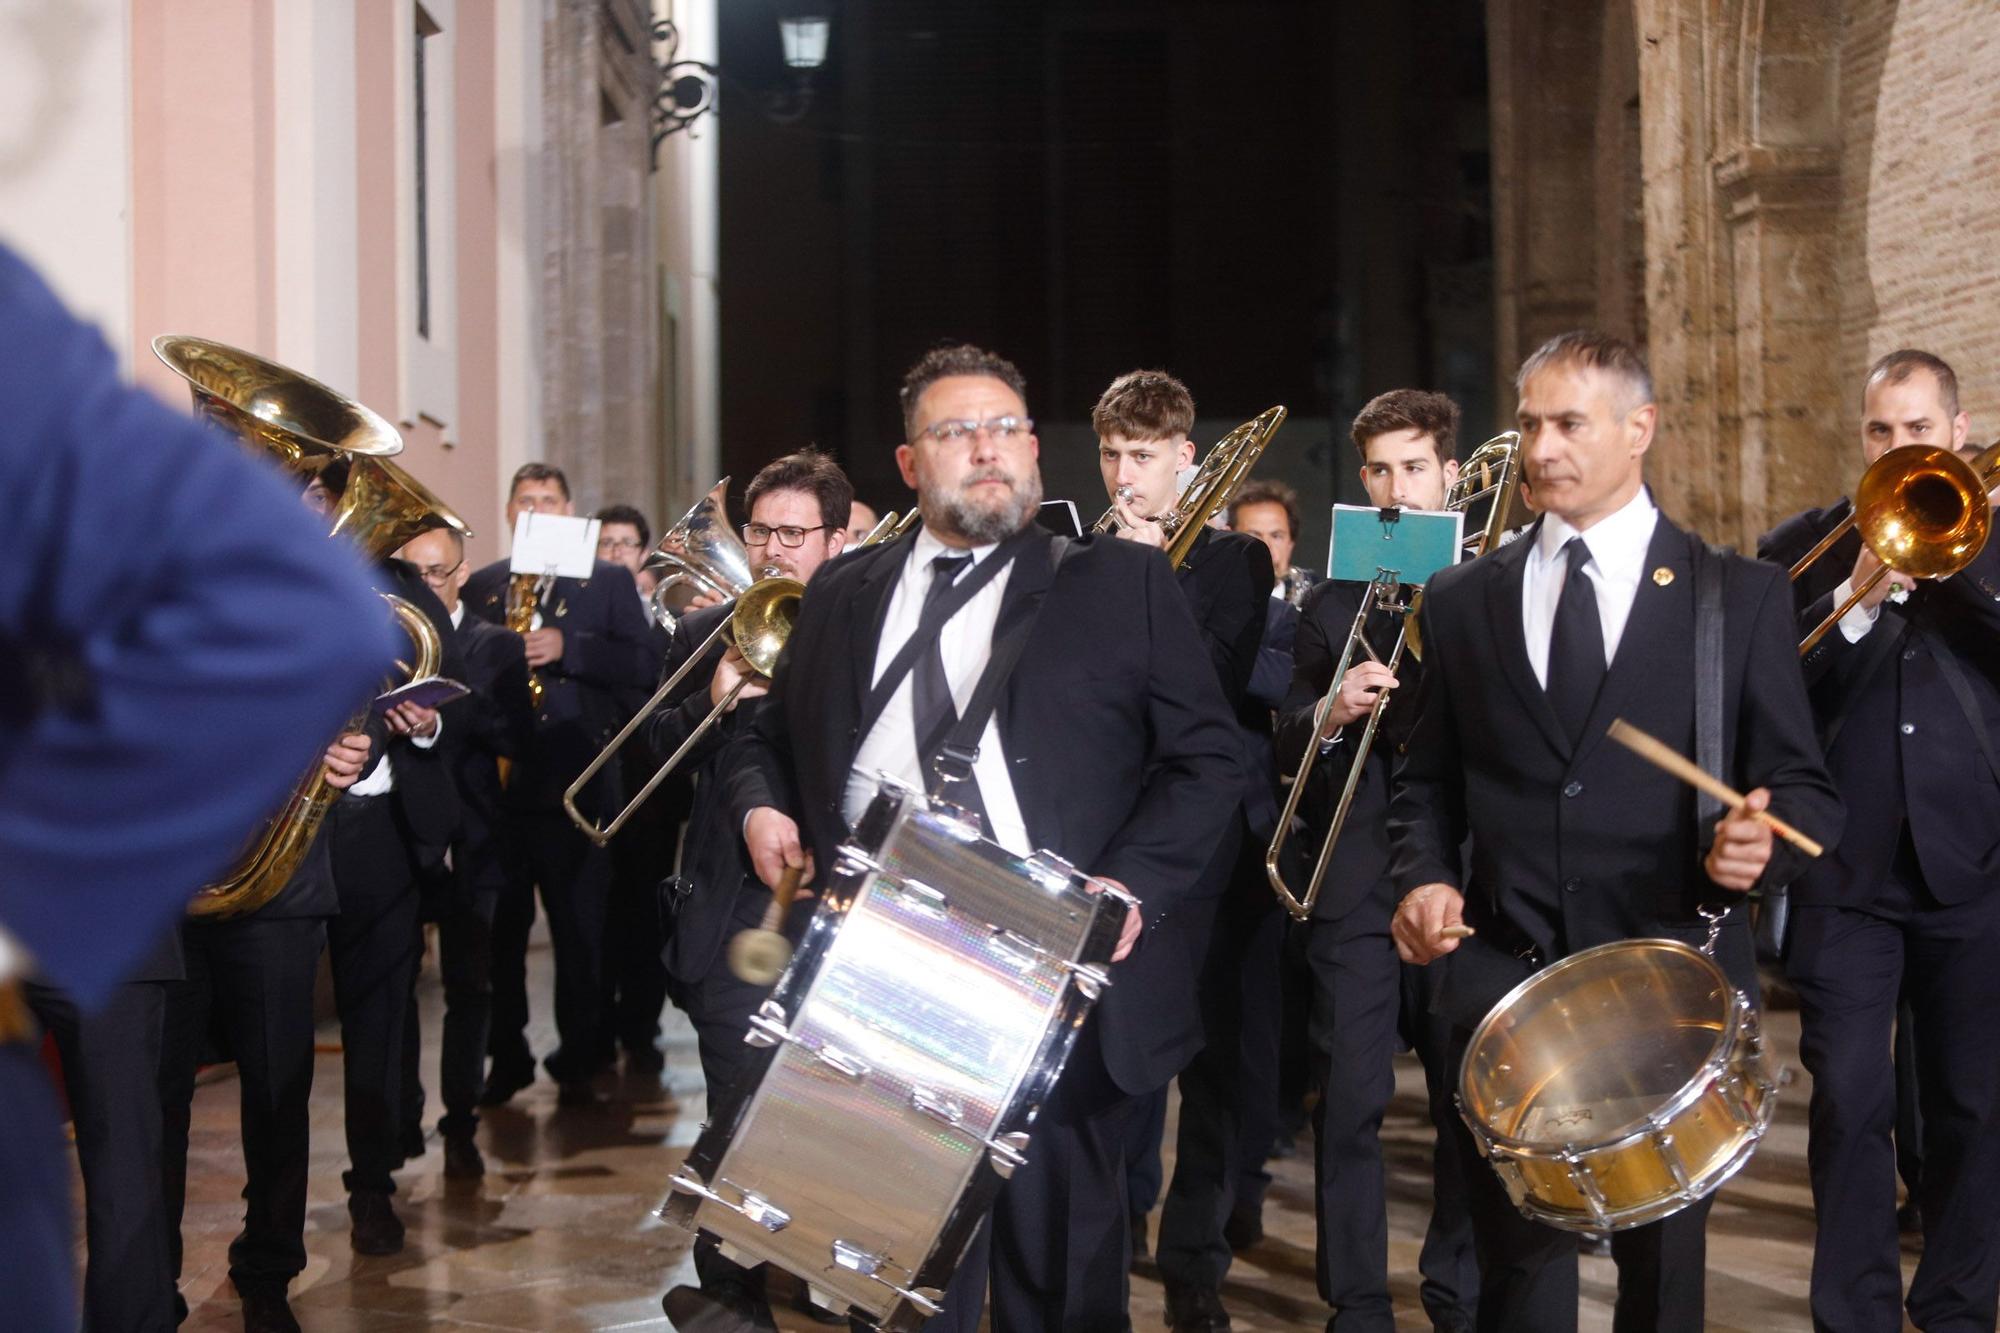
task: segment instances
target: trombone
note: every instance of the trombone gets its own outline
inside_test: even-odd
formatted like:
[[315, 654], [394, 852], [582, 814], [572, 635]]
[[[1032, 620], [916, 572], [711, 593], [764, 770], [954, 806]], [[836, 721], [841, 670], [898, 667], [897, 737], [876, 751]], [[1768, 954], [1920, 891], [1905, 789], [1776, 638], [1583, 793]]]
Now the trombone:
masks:
[[[1325, 723], [1358, 650], [1395, 673], [1406, 651], [1414, 658], [1422, 656], [1416, 616], [1421, 602], [1421, 587], [1405, 602], [1394, 571], [1380, 570], [1365, 593], [1344, 644], [1330, 686], [1314, 710], [1312, 729], [1263, 862], [1268, 880], [1286, 910], [1298, 921], [1309, 919], [1329, 868], [1333, 851], [1349, 813], [1391, 692], [1379, 690], [1365, 722], [1332, 820], [1304, 895], [1293, 894], [1279, 867], [1281, 854], [1318, 754]], [[1465, 512], [1482, 499], [1492, 500], [1484, 525], [1465, 544], [1465, 554], [1474, 557], [1494, 548], [1505, 529], [1516, 497], [1521, 435], [1510, 431], [1483, 442], [1469, 457], [1445, 494], [1444, 510]], [[1365, 635], [1368, 615], [1379, 608], [1403, 617], [1386, 663], [1375, 651]]]
[[[1287, 415], [1287, 408], [1279, 404], [1231, 430], [1213, 445], [1171, 509], [1150, 519], [1161, 527], [1167, 539], [1166, 553], [1171, 564], [1177, 569], [1191, 552], [1202, 528], [1240, 489]], [[1090, 534], [1109, 533], [1119, 526], [1116, 507], [1111, 507], [1089, 529]], [[1119, 499], [1131, 499], [1131, 488], [1120, 486]]]
[[[598, 825], [581, 811], [576, 802], [581, 791], [624, 745], [664, 705], [674, 689], [720, 637], [739, 649], [756, 676], [769, 677], [796, 618], [803, 583], [779, 576], [768, 566], [759, 581], [719, 590], [738, 601], [732, 612], [628, 721], [565, 792], [564, 807], [572, 822], [600, 847], [610, 841], [685, 758], [697, 741], [731, 708], [751, 676], [738, 683], [608, 824]], [[738, 565], [747, 568], [748, 556], [731, 530], [714, 527], [709, 514], [720, 516], [726, 477], [675, 528], [695, 530], [689, 521], [700, 516], [701, 546], [717, 556], [696, 566], [692, 547], [661, 564], [699, 585]], [[916, 526], [921, 512], [914, 508], [901, 515], [890, 510], [856, 547], [895, 540]], [[655, 614], [664, 620], [670, 615], [656, 599]], [[665, 538], [655, 555], [665, 551]]]
[[1977, 557], [1990, 535], [1992, 519], [1988, 493], [2000, 478], [2000, 442], [1994, 443], [1969, 462], [1945, 447], [1912, 444], [1889, 450], [1868, 467], [1857, 486], [1851, 512], [1792, 567], [1789, 577], [1795, 582], [1851, 529], [1858, 529], [1865, 544], [1881, 565], [1799, 644], [1803, 657], [1891, 571], [1911, 578], [1942, 579], [1958, 572]]

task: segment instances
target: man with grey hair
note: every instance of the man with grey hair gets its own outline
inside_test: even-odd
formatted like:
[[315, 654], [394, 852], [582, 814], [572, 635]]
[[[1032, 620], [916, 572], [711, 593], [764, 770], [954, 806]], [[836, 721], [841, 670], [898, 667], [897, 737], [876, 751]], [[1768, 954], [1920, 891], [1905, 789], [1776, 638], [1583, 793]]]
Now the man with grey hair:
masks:
[[[1402, 898], [1391, 927], [1401, 957], [1420, 965], [1453, 954], [1436, 1002], [1463, 1049], [1471, 1030], [1501, 997], [1540, 968], [1588, 947], [1660, 935], [1700, 944], [1708, 934], [1701, 912], [1722, 912], [1713, 956], [1746, 995], [1757, 995], [1755, 961], [1741, 896], [1752, 887], [1791, 880], [1804, 859], [1753, 815], [1769, 809], [1828, 845], [1841, 829], [1841, 807], [1824, 770], [1796, 660], [1790, 596], [1782, 571], [1711, 548], [1661, 515], [1644, 484], [1642, 465], [1658, 418], [1644, 362], [1630, 345], [1598, 333], [1570, 333], [1551, 340], [1527, 359], [1518, 381], [1522, 461], [1543, 517], [1524, 539], [1438, 574], [1427, 587], [1420, 619], [1425, 655], [1414, 726], [1391, 806], [1392, 880]], [[1467, 1182], [1480, 1268], [1480, 1329], [1559, 1333], [1577, 1327], [1577, 1236], [1523, 1218], [1493, 1171], [1475, 1165]], [[1660, 1222], [1618, 1232], [1611, 1241], [1618, 1268], [1617, 1327], [1694, 1333], [1703, 1327], [1706, 1199]], [[1698, 804], [1696, 792], [1605, 738], [1618, 716], [1705, 763], [1747, 795], [1743, 808], [1724, 811]], [[1720, 704], [1702, 725], [1696, 692]]]
[[[943, 741], [966, 729], [979, 736], [969, 772], [948, 787], [949, 799], [980, 814], [991, 839], [1022, 855], [1041, 847], [1135, 894], [1105, 992], [1035, 1123], [1028, 1163], [1007, 1181], [952, 1278], [938, 1327], [977, 1330], [990, 1253], [994, 1333], [1038, 1333], [1126, 1326], [1128, 1245], [1121, 1146], [1134, 1097], [1166, 1085], [1201, 1041], [1192, 965], [1200, 950], [1183, 909], [1234, 808], [1212, 794], [1240, 783], [1237, 738], [1216, 676], [1166, 557], [1145, 545], [1102, 537], [1056, 538], [1034, 522], [1043, 489], [1021, 373], [999, 356], [962, 344], [929, 352], [904, 379], [901, 475], [918, 492], [922, 529], [831, 563], [812, 581], [763, 707], [737, 741], [725, 782], [758, 879], [775, 887], [788, 866], [824, 870], [875, 792], [877, 771], [938, 792]], [[987, 683], [988, 661], [1004, 663], [1011, 640], [1020, 646], [1012, 672]], [[987, 721], [959, 716], [981, 696], [998, 700]], [[862, 713], [863, 698], [890, 693], [871, 719]], [[927, 645], [911, 659], [899, 651], [910, 641]], [[883, 673], [908, 661], [899, 684]]]

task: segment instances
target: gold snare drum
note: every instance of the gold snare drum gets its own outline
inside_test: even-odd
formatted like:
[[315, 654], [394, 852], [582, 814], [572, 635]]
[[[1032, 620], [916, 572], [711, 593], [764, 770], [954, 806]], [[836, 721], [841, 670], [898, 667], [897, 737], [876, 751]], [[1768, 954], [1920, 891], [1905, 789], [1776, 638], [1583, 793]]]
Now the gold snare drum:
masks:
[[1762, 1040], [1755, 1010], [1708, 955], [1672, 939], [1639, 939], [1602, 945], [1565, 958], [1520, 984], [1494, 1007], [1472, 1036], [1461, 1070], [1459, 1108], [1478, 1145], [1525, 1216], [1572, 1231], [1613, 1231], [1657, 1221], [1713, 1192], [1749, 1159], [1774, 1115], [1779, 1073]]

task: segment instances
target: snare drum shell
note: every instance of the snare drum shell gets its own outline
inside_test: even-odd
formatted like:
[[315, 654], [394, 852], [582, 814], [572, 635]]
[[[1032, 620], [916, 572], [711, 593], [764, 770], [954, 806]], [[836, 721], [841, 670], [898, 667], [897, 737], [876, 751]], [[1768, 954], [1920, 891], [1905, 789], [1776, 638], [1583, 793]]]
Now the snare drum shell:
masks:
[[[1545, 1224], [1576, 1231], [1620, 1230], [1657, 1221], [1714, 1191], [1747, 1162], [1775, 1114], [1778, 1073], [1761, 1035], [1756, 1013], [1709, 958], [1675, 940], [1651, 939], [1618, 942], [1578, 953], [1529, 979], [1500, 1001], [1474, 1034], [1461, 1069], [1460, 1111], [1478, 1145], [1523, 1213]], [[1661, 1022], [1715, 1030], [1714, 1050], [1682, 1086], [1638, 1119], [1558, 1143], [1517, 1138], [1495, 1121], [1526, 1114], [1525, 1102], [1507, 1099], [1497, 1088], [1494, 1047], [1500, 1026], [1527, 1009], [1531, 1017], [1507, 1038], [1517, 1050], [1535, 1043], [1532, 1008], [1551, 987], [1576, 980], [1557, 976], [1559, 969], [1614, 976], [1620, 971], [1664, 964], [1691, 971], [1712, 987], [1712, 1010], [1662, 1014]], [[1516, 1062], [1501, 1060], [1497, 1067], [1506, 1071]]]
[[[889, 1329], [915, 1329], [944, 1289], [1009, 1170], [1007, 1152], [989, 1146], [1026, 1132], [1065, 1062], [1117, 940], [1124, 907], [1058, 862], [1028, 866], [908, 789], [885, 783], [855, 831], [792, 964], [752, 1029], [753, 1044], [770, 1041], [737, 1089], [714, 1107], [662, 1215], [709, 1231], [747, 1254], [780, 1266]], [[834, 1263], [835, 1243], [882, 1265], [875, 1277]], [[752, 1212], [773, 1208], [789, 1219], [774, 1231], [733, 1206], [748, 1202]]]

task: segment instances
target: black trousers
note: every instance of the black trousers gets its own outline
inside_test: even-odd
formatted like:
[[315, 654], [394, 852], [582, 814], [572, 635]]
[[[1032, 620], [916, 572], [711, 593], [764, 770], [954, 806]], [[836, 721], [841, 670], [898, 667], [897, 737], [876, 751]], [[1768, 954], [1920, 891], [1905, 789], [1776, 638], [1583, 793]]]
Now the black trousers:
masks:
[[1401, 1024], [1404, 1044], [1417, 1054], [1425, 1075], [1428, 1115], [1435, 1134], [1432, 1158], [1432, 1209], [1419, 1255], [1420, 1300], [1435, 1329], [1452, 1330], [1473, 1328], [1479, 1289], [1477, 1256], [1467, 1197], [1467, 1173], [1489, 1169], [1480, 1159], [1462, 1157], [1462, 1140], [1453, 1132], [1460, 1124], [1455, 1099], [1459, 1068], [1453, 1061], [1453, 1030], [1450, 1022], [1434, 1011], [1434, 1000], [1445, 970], [1437, 965], [1425, 967], [1399, 963], [1402, 980]]
[[309, 1138], [309, 1101], [313, 1072], [313, 995], [319, 956], [325, 942], [325, 921], [316, 917], [268, 919], [254, 915], [221, 921], [186, 923], [182, 934], [186, 980], [167, 984], [160, 1093], [162, 1109], [162, 1193], [172, 1274], [181, 1270], [180, 1224], [184, 1206], [189, 1125], [195, 1074], [212, 1024], [237, 1066], [246, 1182], [244, 1228], [230, 1246], [230, 1276], [239, 1283], [285, 1283], [303, 1269]]
[[945, 1313], [925, 1323], [925, 1333], [977, 1333], [990, 1277], [990, 1333], [1122, 1333], [1132, 1327], [1128, 1313], [1131, 1246], [1124, 1186], [1126, 1151], [1135, 1101], [1111, 1080], [1096, 1043], [1096, 1024], [1087, 1022], [1065, 1071], [1033, 1127], [1027, 1163], [1004, 1186], [988, 1223], [975, 1239], [946, 1293]]
[[[1479, 1263], [1479, 1298], [1476, 1326], [1480, 1333], [1574, 1333], [1578, 1323], [1578, 1235], [1528, 1220], [1512, 1204], [1498, 1175], [1478, 1157], [1470, 1132], [1454, 1118], [1453, 1130], [1466, 1171], [1467, 1197]], [[1610, 1242], [1618, 1274], [1613, 1333], [1703, 1333], [1705, 1293], [1705, 1229], [1712, 1195], [1659, 1222], [1614, 1233]], [[1461, 1028], [1454, 1031], [1452, 1066], [1457, 1068], [1471, 1033]]]
[[[1235, 873], [1218, 909], [1199, 986], [1206, 1044], [1178, 1078], [1181, 1097], [1174, 1168], [1162, 1211], [1155, 1257], [1164, 1280], [1175, 1286], [1219, 1288], [1233, 1257], [1224, 1233], [1245, 1176], [1259, 1177], [1275, 1131], [1281, 1003], [1278, 981], [1284, 914], [1275, 896], [1242, 873]], [[1256, 874], [1262, 878], [1260, 846]]]
[[659, 901], [659, 883], [673, 872], [676, 827], [667, 827], [656, 796], [610, 844], [611, 867], [606, 916], [603, 1014], [600, 1021], [606, 1056], [612, 1041], [628, 1051], [656, 1050], [661, 1016], [669, 991], [668, 975], [662, 960], [666, 941]]
[[555, 962], [555, 1015], [561, 1047], [545, 1061], [551, 1075], [561, 1082], [587, 1081], [601, 1064], [606, 1039], [602, 1029], [604, 936], [611, 870], [609, 851], [593, 844], [559, 811], [510, 812], [506, 826], [512, 875], [498, 902], [493, 931], [493, 996], [489, 1051], [496, 1063], [533, 1064], [526, 1037], [528, 1010], [525, 979], [527, 943], [534, 919], [536, 887], [548, 917]]
[[343, 1040], [344, 1128], [351, 1167], [342, 1178], [348, 1192], [393, 1193], [393, 1171], [402, 1164], [404, 1042], [412, 989], [421, 950], [418, 891], [407, 845], [389, 798], [385, 796], [340, 801], [329, 816], [328, 835], [342, 911], [327, 923], [328, 950]]
[[[443, 1137], [472, 1136], [479, 1122], [477, 1103], [483, 1088], [492, 1006], [492, 938], [498, 891], [456, 886], [437, 908], [436, 937], [444, 1004], [438, 1080], [444, 1109], [437, 1127]], [[420, 1133], [425, 1096], [421, 1080], [421, 1016], [413, 988], [403, 1045], [404, 1125]]]
[[167, 981], [134, 981], [118, 986], [100, 1010], [82, 1014], [64, 991], [31, 984], [27, 989], [30, 1005], [59, 1048], [75, 1133], [76, 1149], [84, 1184], [87, 1246], [83, 1327], [86, 1333], [163, 1333], [176, 1327], [175, 1280], [170, 1264], [161, 1174], [162, 1134], [160, 1082]]
[[1787, 968], [1801, 1001], [1801, 1057], [1813, 1077], [1808, 1154], [1818, 1225], [1810, 1293], [1815, 1327], [1826, 1331], [1899, 1328], [1902, 1291], [1895, 1203], [1896, 1164], [1892, 1133], [1897, 1109], [1890, 1048], [1900, 997], [1908, 1003], [1922, 1130], [1923, 1162], [1918, 1194], [1926, 1243], [1907, 1297], [1909, 1318], [1925, 1331], [1993, 1329], [2000, 1290], [2000, 1050], [1992, 1025], [2000, 1001], [2000, 892], [1946, 907], [1928, 895], [1906, 834], [1888, 882], [1867, 909], [1795, 907]]
[[5, 1107], [6, 1127], [0, 1134], [0, 1245], [4, 1245], [8, 1261], [0, 1265], [0, 1298], [10, 1327], [53, 1330], [75, 1327], [76, 1309], [72, 1279], [73, 1264], [67, 1156], [64, 1147], [58, 1103], [46, 1069], [33, 1042], [0, 1043], [0, 1107]]

